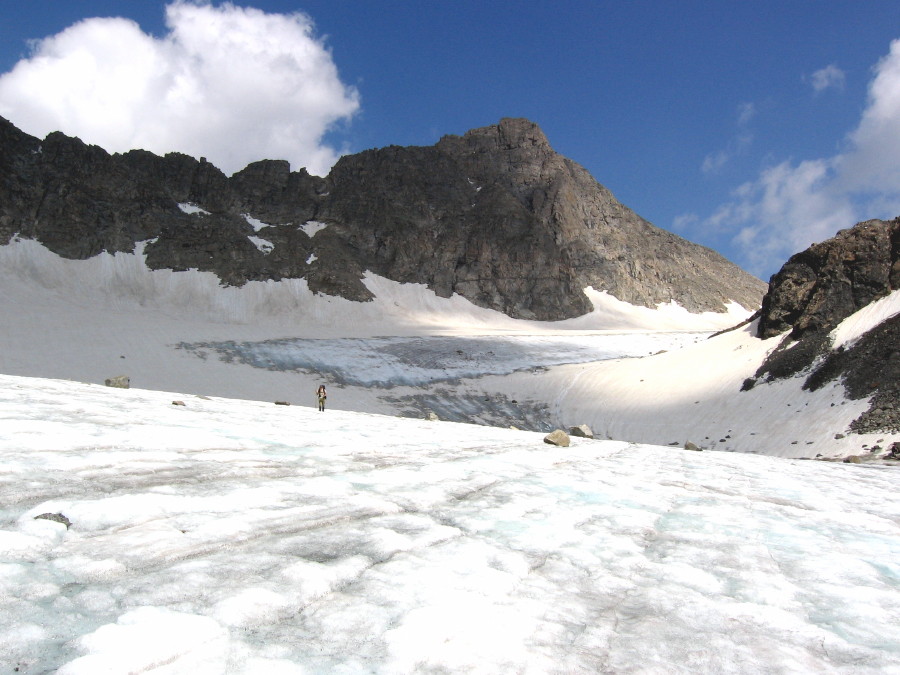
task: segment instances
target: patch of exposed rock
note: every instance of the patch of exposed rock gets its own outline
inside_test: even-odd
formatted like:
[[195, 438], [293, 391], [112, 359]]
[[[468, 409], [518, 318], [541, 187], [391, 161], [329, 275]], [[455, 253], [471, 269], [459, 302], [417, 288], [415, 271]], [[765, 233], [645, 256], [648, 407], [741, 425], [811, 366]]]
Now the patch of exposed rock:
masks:
[[765, 338], [791, 331], [759, 368], [754, 377], [744, 382], [743, 389], [751, 389], [758, 381], [770, 381], [797, 376], [805, 376], [804, 389], [815, 391], [830, 382], [841, 381], [850, 399], [871, 398], [869, 409], [850, 424], [850, 430], [860, 433], [900, 433], [900, 314], [888, 319], [848, 345], [834, 348], [829, 334], [843, 319], [900, 288], [900, 222], [899, 218], [889, 221], [873, 220], [860, 223], [792, 257], [772, 279], [760, 313], [758, 337]]
[[841, 231], [833, 238], [814, 245], [790, 258], [777, 274], [772, 276], [769, 290], [763, 300], [757, 336], [766, 339], [790, 330], [792, 338], [798, 339], [808, 334], [830, 331], [844, 319], [874, 301], [900, 288], [900, 218], [889, 221], [873, 220], [862, 222], [851, 228]]
[[[140, 241], [151, 269], [211, 271], [226, 285], [240, 285], [252, 280], [306, 279], [312, 291], [365, 302], [373, 297], [360, 280], [366, 270], [397, 281], [423, 283], [445, 298], [456, 292], [474, 303], [520, 318], [551, 320], [578, 316], [591, 309], [582, 289], [589, 285], [633, 304], [651, 306], [673, 300], [691, 311], [723, 311], [731, 299], [751, 309], [758, 305], [766, 286], [714, 252], [651, 225], [619, 202], [583, 168], [555, 152], [537, 124], [516, 118], [458, 136], [447, 136], [431, 147], [387, 147], [342, 157], [325, 179], [290, 169], [288, 162], [263, 159], [228, 177], [207, 161], [172, 152], [162, 157], [143, 151], [112, 154], [56, 132], [39, 141], [0, 118], [0, 246], [15, 237], [36, 239], [61, 256], [82, 260], [104, 252], [133, 252]], [[312, 221], [326, 226], [316, 232], [304, 226]]]

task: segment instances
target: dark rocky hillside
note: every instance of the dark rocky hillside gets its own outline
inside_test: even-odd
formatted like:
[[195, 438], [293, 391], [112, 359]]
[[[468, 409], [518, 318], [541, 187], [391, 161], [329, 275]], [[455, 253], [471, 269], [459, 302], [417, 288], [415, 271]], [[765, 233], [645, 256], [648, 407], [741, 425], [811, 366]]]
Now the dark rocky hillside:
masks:
[[[442, 297], [457, 293], [479, 305], [499, 310], [513, 317], [552, 320], [576, 316], [591, 310], [582, 289], [589, 285], [635, 305], [651, 306], [673, 300], [692, 311], [721, 311], [730, 299], [752, 309], [758, 306], [766, 286], [714, 252], [655, 227], [621, 204], [583, 168], [555, 152], [537, 125], [523, 119], [504, 119], [497, 125], [443, 138], [432, 147], [388, 147], [343, 157], [325, 178], [312, 176], [303, 169], [292, 173], [286, 161], [257, 161], [229, 178], [208, 162], [175, 153], [160, 157], [141, 150], [115, 155], [57, 132], [36, 140], [0, 118], [0, 245], [15, 237], [36, 239], [61, 256], [82, 259], [104, 252], [131, 252], [142, 241], [149, 267], [214, 271], [224, 284], [241, 285], [250, 280], [305, 278], [313, 291], [363, 301], [372, 297], [360, 279], [366, 270], [397, 281], [424, 283]], [[311, 220], [328, 226], [311, 236], [300, 227]], [[187, 213], [179, 204], [194, 204], [204, 212]]]
[[860, 432], [900, 432], [900, 315], [889, 318], [849, 345], [833, 347], [829, 334], [843, 319], [900, 288], [900, 222], [900, 218], [889, 221], [873, 220], [860, 223], [792, 257], [772, 279], [760, 313], [758, 336], [765, 339], [790, 331], [745, 386], [750, 388], [760, 381], [770, 381], [799, 375], [806, 377], [804, 388], [813, 391], [835, 380], [841, 380], [850, 399], [872, 398], [869, 409], [850, 426], [852, 430]]

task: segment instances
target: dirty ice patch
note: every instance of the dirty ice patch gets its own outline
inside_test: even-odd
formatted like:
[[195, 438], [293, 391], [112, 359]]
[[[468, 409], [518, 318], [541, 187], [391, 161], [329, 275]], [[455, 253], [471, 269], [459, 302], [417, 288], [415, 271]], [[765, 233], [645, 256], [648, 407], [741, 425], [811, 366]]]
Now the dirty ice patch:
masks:
[[245, 363], [257, 368], [279, 371], [302, 371], [329, 374], [339, 383], [366, 386], [391, 387], [399, 385], [420, 386], [436, 382], [541, 369], [557, 365], [591, 362], [617, 358], [646, 356], [656, 352], [685, 346], [705, 337], [705, 333], [649, 333], [563, 336], [492, 336], [470, 337], [457, 336], [308, 339], [303, 338], [271, 340], [259, 342], [208, 342], [182, 343], [177, 346], [203, 359], [213, 352], [226, 362]]
[[210, 215], [210, 213], [197, 205], [189, 202], [185, 203], [179, 203], [178, 206], [181, 211], [189, 215], [196, 215], [200, 214], [205, 215]]
[[326, 228], [327, 224], [321, 222], [315, 221], [308, 221], [299, 227], [299, 229], [304, 232], [307, 236], [311, 238], [315, 236], [318, 232]]

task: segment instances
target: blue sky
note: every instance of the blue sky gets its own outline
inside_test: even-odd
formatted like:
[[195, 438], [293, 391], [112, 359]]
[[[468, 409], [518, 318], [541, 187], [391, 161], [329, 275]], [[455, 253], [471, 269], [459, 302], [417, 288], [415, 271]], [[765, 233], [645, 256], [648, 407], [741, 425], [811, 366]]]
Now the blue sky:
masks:
[[[900, 2], [819, 0], [729, 1], [414, 2], [257, 0], [233, 3], [0, 0], [0, 114], [39, 137], [55, 127], [116, 152], [137, 145], [159, 152], [175, 150], [206, 157], [230, 173], [253, 159], [280, 156], [321, 173], [342, 153], [389, 145], [430, 145], [446, 134], [495, 123], [502, 117], [527, 117], [540, 125], [557, 151], [581, 164], [624, 203], [655, 224], [711, 247], [766, 280], [791, 254], [864, 218], [900, 216], [900, 42]], [[137, 23], [86, 21], [92, 17], [124, 17]]]

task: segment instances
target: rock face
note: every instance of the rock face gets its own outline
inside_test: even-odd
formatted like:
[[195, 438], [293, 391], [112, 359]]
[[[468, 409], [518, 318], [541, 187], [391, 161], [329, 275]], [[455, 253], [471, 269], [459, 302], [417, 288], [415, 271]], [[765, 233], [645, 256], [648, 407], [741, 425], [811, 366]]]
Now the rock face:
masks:
[[850, 430], [861, 433], [900, 432], [900, 315], [895, 315], [876, 326], [849, 345], [833, 347], [828, 333], [848, 316], [900, 288], [900, 222], [900, 218], [890, 221], [871, 220], [861, 223], [792, 257], [773, 278], [761, 309], [758, 336], [765, 339], [790, 330], [780, 345], [769, 355], [752, 380], [744, 383], [746, 390], [761, 380], [768, 381], [801, 375], [806, 377], [804, 388], [813, 391], [832, 381], [841, 380], [850, 399], [871, 398], [870, 408], [851, 424]]
[[447, 136], [431, 147], [388, 147], [343, 157], [324, 179], [303, 171], [291, 172], [287, 161], [260, 160], [228, 178], [210, 163], [173, 152], [161, 158], [144, 150], [112, 155], [57, 132], [41, 141], [25, 134], [0, 117], [0, 246], [16, 237], [36, 239], [61, 256], [82, 259], [104, 252], [133, 252], [140, 241], [150, 268], [193, 269], [215, 272], [224, 284], [241, 285], [250, 280], [305, 278], [313, 291], [363, 301], [372, 298], [361, 279], [366, 269], [395, 281], [425, 283], [441, 297], [457, 293], [479, 305], [499, 310], [513, 317], [552, 320], [576, 316], [591, 310], [582, 288], [590, 286], [633, 304], [651, 306], [673, 300], [692, 311], [721, 311], [730, 299], [752, 309], [758, 305], [766, 286], [713, 252], [656, 228], [621, 204], [583, 168], [555, 152], [538, 126], [526, 120], [511, 119], [458, 136]]
[[793, 256], [770, 281], [770, 288], [762, 303], [758, 334], [762, 338], [772, 337], [790, 329], [793, 338], [830, 330], [848, 316], [900, 287], [900, 218], [891, 221], [871, 220], [841, 231], [834, 237]]

